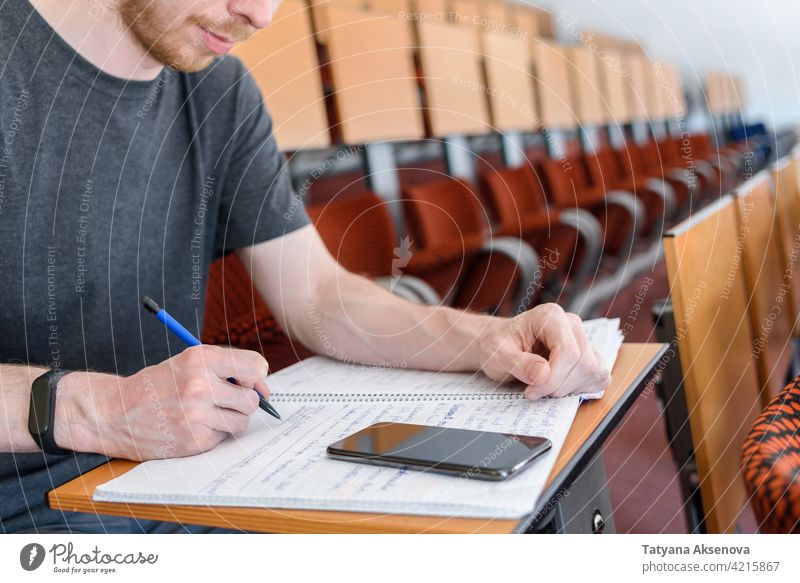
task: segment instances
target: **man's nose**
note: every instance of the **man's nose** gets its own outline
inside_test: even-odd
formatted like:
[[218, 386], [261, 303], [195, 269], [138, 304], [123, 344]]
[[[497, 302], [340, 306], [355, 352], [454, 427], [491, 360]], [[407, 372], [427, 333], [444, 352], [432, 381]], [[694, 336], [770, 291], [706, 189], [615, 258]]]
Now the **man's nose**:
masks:
[[257, 29], [262, 29], [266, 27], [271, 23], [273, 15], [280, 3], [280, 0], [232, 0], [231, 5], [231, 12], [246, 19], [251, 26]]

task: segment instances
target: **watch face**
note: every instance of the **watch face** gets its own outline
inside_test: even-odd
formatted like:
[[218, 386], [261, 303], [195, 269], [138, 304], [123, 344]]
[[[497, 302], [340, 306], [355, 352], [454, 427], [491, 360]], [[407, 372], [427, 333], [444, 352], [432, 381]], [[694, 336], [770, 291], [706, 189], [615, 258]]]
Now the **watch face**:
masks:
[[51, 416], [51, 387], [48, 377], [40, 377], [34, 380], [32, 387], [29, 415], [29, 431], [33, 434], [43, 435], [49, 431], [49, 427]]

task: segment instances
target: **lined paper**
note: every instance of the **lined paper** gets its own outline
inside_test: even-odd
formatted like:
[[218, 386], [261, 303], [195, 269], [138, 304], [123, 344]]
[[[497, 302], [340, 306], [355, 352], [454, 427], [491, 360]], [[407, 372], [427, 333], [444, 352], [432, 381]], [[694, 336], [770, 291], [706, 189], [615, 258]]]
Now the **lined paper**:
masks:
[[[320, 509], [436, 515], [509, 518], [519, 517], [531, 511], [549, 475], [577, 411], [579, 397], [528, 402], [523, 400], [459, 402], [417, 402], [288, 404], [282, 410], [285, 420], [281, 422], [260, 411], [251, 419], [251, 427], [245, 434], [227, 439], [211, 451], [191, 457], [144, 462], [122, 476], [98, 487], [93, 497], [96, 501], [146, 503]], [[504, 482], [489, 482], [402, 469], [386, 468], [328, 459], [324, 450], [330, 444], [380, 420], [543, 436], [552, 440], [553, 448], [516, 476]]]

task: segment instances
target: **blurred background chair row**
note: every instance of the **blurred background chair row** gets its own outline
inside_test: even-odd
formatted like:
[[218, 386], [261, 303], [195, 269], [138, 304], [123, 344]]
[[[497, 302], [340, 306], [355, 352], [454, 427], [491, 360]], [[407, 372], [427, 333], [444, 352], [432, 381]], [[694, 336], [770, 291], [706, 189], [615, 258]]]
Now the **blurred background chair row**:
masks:
[[[549, 12], [523, 5], [467, 0], [448, 2], [366, 2], [286, 0], [272, 25], [236, 50], [258, 82], [271, 113], [278, 142], [288, 154], [297, 186], [310, 204], [328, 206], [317, 221], [339, 221], [335, 206], [346, 203], [343, 213], [351, 212], [354, 203], [345, 201], [349, 196], [372, 194], [387, 202], [374, 210], [392, 217], [397, 250], [404, 240], [411, 259], [404, 268], [429, 284], [444, 301], [455, 306], [507, 314], [543, 300], [555, 300], [586, 315], [615, 287], [638, 272], [629, 260], [635, 251], [652, 246], [665, 226], [717, 196], [740, 178], [747, 145], [720, 146], [717, 135], [676, 133], [687, 107], [676, 67], [648, 59], [641, 44], [588, 32], [577, 45], [567, 46], [553, 41], [555, 27]], [[710, 112], [732, 115], [741, 99], [742, 84], [713, 72], [708, 76]], [[491, 245], [497, 237], [521, 239], [521, 245]], [[524, 281], [535, 259], [533, 297]], [[382, 272], [390, 271], [393, 258], [385, 257]], [[349, 155], [343, 157], [336, 144], [347, 144]], [[350, 227], [348, 236], [370, 241]], [[322, 227], [332, 240], [343, 235]], [[612, 285], [593, 285], [600, 277]]]
[[[673, 453], [673, 472], [687, 531], [741, 530], [749, 490], [760, 526], [786, 523], [765, 518], [766, 502], [755, 500], [766, 488], [741, 480], [741, 445], [765, 405], [779, 398], [781, 386], [796, 372], [794, 347], [800, 296], [796, 264], [800, 201], [794, 129], [774, 129], [745, 117], [746, 88], [740, 77], [714, 70], [685, 79], [674, 64], [651, 58], [641, 42], [589, 31], [562, 33], [551, 12], [526, 5], [490, 0], [284, 0], [271, 26], [236, 49], [262, 91], [297, 191], [328, 248], [341, 264], [409, 300], [510, 316], [549, 300], [584, 316], [619, 315], [629, 320], [628, 338], [653, 341], [655, 330], [671, 329], [675, 372], [664, 371], [655, 418], [667, 435], [657, 447]], [[203, 341], [260, 350], [277, 370], [309, 355], [308, 350], [285, 336], [234, 254], [216, 262], [209, 277]], [[668, 297], [670, 328], [659, 310], [654, 324], [641, 321], [656, 292]], [[658, 281], [643, 307], [635, 290], [644, 278]], [[686, 124], [689, 108], [705, 111], [705, 128]], [[769, 455], [750, 455], [762, 465], [744, 476], [763, 476]], [[619, 463], [644, 463], [638, 451]], [[692, 100], [689, 85], [701, 85], [700, 99]], [[646, 486], [626, 484], [616, 491]]]

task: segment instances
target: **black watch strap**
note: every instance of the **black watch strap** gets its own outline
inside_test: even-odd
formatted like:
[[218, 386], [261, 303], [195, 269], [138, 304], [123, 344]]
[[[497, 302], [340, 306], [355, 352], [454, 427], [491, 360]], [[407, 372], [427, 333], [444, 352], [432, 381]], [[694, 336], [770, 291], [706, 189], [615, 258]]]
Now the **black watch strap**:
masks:
[[60, 379], [70, 371], [63, 369], [52, 369], [34, 380], [31, 389], [28, 425], [30, 434], [44, 453], [54, 455], [66, 455], [74, 452], [61, 448], [55, 443], [55, 430], [54, 426], [57, 391], [57, 386]]

